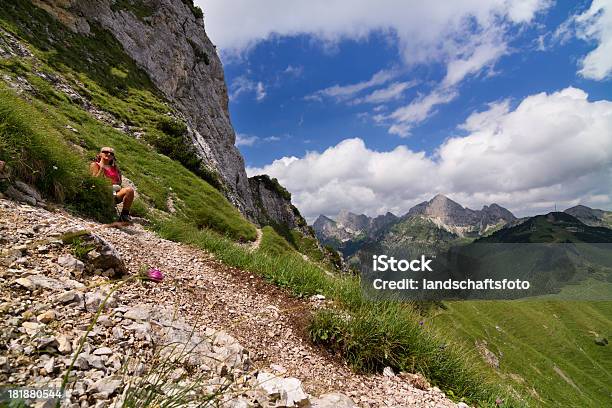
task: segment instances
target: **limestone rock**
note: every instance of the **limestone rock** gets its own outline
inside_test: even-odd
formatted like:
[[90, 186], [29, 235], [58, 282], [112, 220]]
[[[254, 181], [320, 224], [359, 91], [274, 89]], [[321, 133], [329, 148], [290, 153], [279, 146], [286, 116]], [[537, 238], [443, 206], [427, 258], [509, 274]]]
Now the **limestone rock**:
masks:
[[608, 343], [608, 342], [607, 338], [603, 337], [597, 337], [594, 341], [596, 345], [602, 346], [606, 346]]
[[36, 189], [36, 188], [21, 181], [16, 181], [15, 183], [15, 187], [24, 194], [32, 198], [36, 201], [39, 202], [39, 201], [43, 201], [43, 199], [41, 195]]
[[388, 377], [393, 377], [396, 375], [391, 367], [385, 367], [383, 370], [383, 376]]
[[42, 324], [31, 322], [24, 322], [22, 325], [27, 335], [33, 336], [39, 333], [39, 331], [45, 326]]
[[311, 235], [306, 222], [296, 207], [291, 204], [291, 194], [275, 180], [266, 175], [260, 175], [249, 178], [249, 185], [255, 205], [255, 219], [261, 225], [267, 225], [274, 223], [284, 225], [292, 229], [298, 229], [307, 235]]
[[475, 344], [477, 349], [482, 356], [488, 364], [495, 368], [499, 369], [499, 358], [491, 351], [487, 347], [487, 342], [484, 340], [480, 341], [476, 341]]
[[99, 395], [103, 399], [108, 399], [112, 395], [120, 388], [122, 384], [121, 380], [115, 377], [107, 377], [99, 380], [94, 383], [88, 390], [89, 393], [93, 393]]
[[37, 316], [37, 320], [41, 323], [48, 323], [56, 319], [56, 313], [53, 311], [47, 311], [43, 313], [42, 313]]
[[136, 306], [138, 307], [131, 308], [127, 311], [126, 312], [125, 311], [124, 318], [137, 321], [143, 321], [148, 319], [150, 315], [151, 311], [147, 306]]
[[85, 307], [88, 312], [96, 312], [101, 305], [103, 304], [104, 300], [109, 296], [104, 305], [104, 309], [109, 309], [117, 306], [117, 302], [113, 294], [108, 296], [110, 290], [99, 289], [94, 290], [96, 291], [85, 293]]
[[72, 255], [66, 254], [59, 256], [58, 261], [57, 261], [59, 265], [63, 266], [71, 270], [75, 270], [81, 272], [84, 270], [85, 266], [83, 262], [75, 258]]
[[95, 350], [94, 350], [93, 354], [96, 355], [100, 356], [103, 355], [109, 355], [113, 354], [113, 350], [108, 347], [102, 347]]
[[311, 400], [311, 408], [353, 408], [357, 406], [349, 397], [343, 394], [337, 393], [329, 393], [322, 395], [318, 398]]
[[5, 192], [6, 196], [14, 200], [18, 201], [25, 202], [31, 205], [36, 205], [36, 199], [23, 193], [11, 185], [7, 188]]
[[266, 372], [260, 372], [257, 377], [258, 387], [265, 391], [265, 392], [270, 399], [279, 401], [279, 405], [288, 407], [292, 407], [296, 406], [300, 407], [308, 405], [308, 395], [303, 391], [300, 380], [296, 378], [282, 378]]
[[31, 275], [24, 278], [17, 279], [16, 283], [29, 289], [33, 290], [41, 288], [59, 291], [67, 288], [67, 284], [64, 283], [56, 279], [48, 277], [41, 275]]
[[244, 160], [235, 145], [235, 134], [230, 121], [227, 90], [222, 66], [215, 47], [208, 38], [201, 20], [196, 18], [186, 2], [170, 0], [151, 1], [152, 15], [143, 19], [126, 10], [111, 7], [111, 1], [97, 0], [84, 2], [77, 2], [72, 6], [75, 15], [83, 16], [89, 23], [96, 22], [113, 34], [123, 47], [125, 51], [149, 76], [154, 84], [179, 111], [188, 125], [189, 138], [208, 167], [217, 172], [227, 189], [228, 198], [245, 214], [254, 212], [245, 169]]
[[63, 354], [71, 353], [72, 349], [71, 343], [68, 337], [64, 335], [60, 335], [56, 337], [56, 340], [58, 344], [58, 351]]

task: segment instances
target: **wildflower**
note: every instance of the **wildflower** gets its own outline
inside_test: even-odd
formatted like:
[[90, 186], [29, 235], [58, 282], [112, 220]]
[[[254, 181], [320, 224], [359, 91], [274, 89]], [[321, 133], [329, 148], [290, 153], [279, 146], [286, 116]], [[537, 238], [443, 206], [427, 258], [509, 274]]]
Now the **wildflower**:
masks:
[[150, 268], [147, 272], [147, 278], [155, 282], [161, 282], [164, 278], [164, 276], [160, 270], [156, 268]]
[[424, 325], [424, 321], [420, 320], [422, 321], [419, 321], [419, 325], [422, 326]]
[[502, 405], [503, 401], [502, 399], [498, 398], [495, 401], [496, 405], [498, 406]]

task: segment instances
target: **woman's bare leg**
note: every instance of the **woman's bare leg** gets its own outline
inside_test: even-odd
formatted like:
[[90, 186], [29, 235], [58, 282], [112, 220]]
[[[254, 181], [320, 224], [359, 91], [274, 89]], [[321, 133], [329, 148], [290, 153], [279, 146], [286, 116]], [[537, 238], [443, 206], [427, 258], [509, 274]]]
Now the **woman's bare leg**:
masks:
[[134, 199], [134, 190], [129, 187], [125, 187], [127, 188], [123, 188], [119, 191], [118, 191], [116, 195], [122, 200], [123, 204], [123, 209], [126, 213], [130, 209]]

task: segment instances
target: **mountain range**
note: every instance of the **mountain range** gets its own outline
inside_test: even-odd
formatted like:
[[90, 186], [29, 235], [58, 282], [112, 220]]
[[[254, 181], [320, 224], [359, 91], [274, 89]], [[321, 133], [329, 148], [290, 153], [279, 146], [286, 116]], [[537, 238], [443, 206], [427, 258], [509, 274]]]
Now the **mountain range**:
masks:
[[[483, 206], [479, 211], [465, 207], [443, 195], [439, 194], [429, 200], [416, 205], [400, 218], [389, 212], [374, 218], [345, 211], [341, 211], [335, 220], [321, 214], [312, 225], [316, 235], [322, 244], [328, 245], [340, 251], [350, 263], [357, 265], [363, 262], [372, 253], [400, 253], [405, 254], [414, 252], [431, 253], [446, 249], [453, 245], [464, 244], [491, 236], [491, 242], [530, 242], [529, 237], [536, 239], [545, 239], [549, 232], [551, 223], [555, 224], [556, 237], [561, 236], [557, 233], [562, 230], [574, 236], [581, 236], [585, 230], [589, 230], [589, 236], [582, 240], [588, 242], [602, 235], [591, 227], [612, 227], [612, 212], [594, 209], [581, 205], [544, 216], [517, 218], [507, 209], [495, 203]], [[532, 234], [525, 238], [524, 230]], [[546, 217], [547, 222], [542, 222], [541, 217]], [[563, 225], [562, 229], [556, 224]]]
[[439, 194], [429, 200], [412, 207], [405, 215], [399, 217], [389, 212], [385, 214], [372, 218], [362, 214], [358, 215], [344, 210], [340, 212], [336, 220], [320, 215], [312, 225], [319, 240], [323, 243], [341, 250], [348, 247], [354, 247], [355, 243], [374, 240], [383, 241], [391, 235], [397, 236], [400, 231], [407, 237], [416, 228], [422, 233], [424, 229], [433, 230], [441, 230], [446, 239], [451, 238], [470, 237], [474, 238], [484, 235], [509, 223], [515, 222], [517, 218], [508, 210], [496, 204], [485, 206], [480, 210], [474, 210], [465, 207], [443, 195]]

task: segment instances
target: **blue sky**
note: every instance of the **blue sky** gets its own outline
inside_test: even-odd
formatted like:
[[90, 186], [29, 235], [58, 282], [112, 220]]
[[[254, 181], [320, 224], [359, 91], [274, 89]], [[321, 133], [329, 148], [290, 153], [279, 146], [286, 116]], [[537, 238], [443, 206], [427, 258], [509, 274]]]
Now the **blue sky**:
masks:
[[[612, 163], [611, 132], [612, 62], [606, 51], [612, 50], [612, 1], [576, 2], [539, 0], [478, 2], [471, 0], [456, 1], [452, 10], [422, 2], [317, 0], [306, 6], [299, 2], [272, 0], [260, 1], [256, 10], [247, 0], [202, 0], [207, 32], [220, 51], [230, 95], [230, 111], [239, 146], [251, 174], [265, 172], [277, 177], [294, 194], [294, 200], [310, 219], [319, 212], [332, 216], [343, 208], [374, 215], [388, 210], [400, 213], [439, 191], [475, 208], [496, 201], [520, 214], [536, 213], [556, 204], [562, 207], [582, 203], [612, 210], [611, 189]], [[561, 147], [556, 156], [569, 156], [565, 167], [555, 164], [532, 175], [534, 163], [563, 162], [563, 157], [534, 157], [520, 152], [521, 137], [524, 145], [538, 138], [549, 144], [557, 137]], [[509, 147], [495, 157], [476, 155], [473, 146], [484, 141], [492, 146], [507, 142]], [[585, 165], [589, 151], [577, 157], [583, 144], [591, 146], [599, 161]], [[524, 126], [528, 120], [532, 122], [518, 136], [514, 121]], [[500, 169], [495, 160], [508, 160], [508, 165]], [[497, 174], [500, 183], [483, 181]], [[482, 163], [468, 169], [467, 159]], [[560, 130], [557, 124], [577, 116]], [[380, 170], [396, 159], [397, 167]], [[520, 175], [532, 181], [516, 182]], [[526, 108], [534, 103], [537, 114]], [[380, 180], [397, 179], [388, 185]]]

